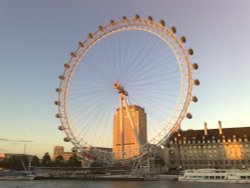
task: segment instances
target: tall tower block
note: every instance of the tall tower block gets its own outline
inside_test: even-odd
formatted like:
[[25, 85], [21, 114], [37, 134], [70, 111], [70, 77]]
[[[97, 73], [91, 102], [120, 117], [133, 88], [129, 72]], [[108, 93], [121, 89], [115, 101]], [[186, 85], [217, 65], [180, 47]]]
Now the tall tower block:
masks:
[[[124, 159], [127, 159], [136, 156], [140, 154], [139, 147], [139, 146], [136, 141], [131, 123], [130, 124], [128, 113], [125, 107], [123, 107], [123, 126], [124, 132], [123, 136], [124, 140]], [[130, 113], [136, 128], [139, 140], [141, 145], [147, 143], [147, 121], [146, 114], [143, 108], [140, 107], [135, 105], [132, 105], [128, 106]], [[121, 133], [120, 120], [120, 109], [117, 109], [113, 119], [113, 142], [112, 151], [114, 154], [114, 158], [119, 160], [122, 159], [122, 143], [121, 139], [122, 139]]]

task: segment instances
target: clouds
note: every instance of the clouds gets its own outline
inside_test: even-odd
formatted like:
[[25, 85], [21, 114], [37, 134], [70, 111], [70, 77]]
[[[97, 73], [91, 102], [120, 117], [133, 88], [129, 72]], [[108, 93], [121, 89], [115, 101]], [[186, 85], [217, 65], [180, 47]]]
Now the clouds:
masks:
[[[29, 143], [34, 141], [31, 140], [17, 140], [2, 138], [0, 138], [0, 142], [8, 142], [21, 143]], [[0, 149], [1, 149], [1, 148], [0, 147]]]

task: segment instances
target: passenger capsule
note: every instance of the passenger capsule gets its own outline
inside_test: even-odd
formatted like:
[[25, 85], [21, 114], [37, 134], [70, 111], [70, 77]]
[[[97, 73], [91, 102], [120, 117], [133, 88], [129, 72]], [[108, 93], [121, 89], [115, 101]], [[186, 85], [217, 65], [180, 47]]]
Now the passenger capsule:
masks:
[[186, 37], [184, 36], [183, 35], [180, 39], [182, 43], [185, 43], [186, 41]]
[[91, 39], [93, 39], [93, 35], [90, 33], [89, 32], [88, 37]]
[[188, 119], [192, 119], [192, 114], [191, 113], [187, 113], [186, 116]]
[[115, 24], [115, 21], [114, 20], [110, 20], [110, 24], [113, 25]]
[[72, 57], [76, 57], [76, 56], [75, 52], [71, 52], [70, 54]]
[[61, 114], [56, 114], [56, 116], [55, 114], [56, 118], [61, 118], [62, 117]]
[[192, 101], [194, 102], [198, 102], [198, 98], [196, 96], [192, 96]]
[[60, 101], [55, 101], [54, 104], [60, 106], [61, 105]]
[[70, 65], [68, 64], [64, 64], [65, 69], [66, 68], [70, 68]]
[[56, 88], [56, 92], [60, 93], [62, 90], [61, 88]]
[[57, 128], [62, 131], [63, 130], [65, 129], [64, 126], [63, 127], [62, 125]]
[[64, 80], [66, 78], [62, 75], [60, 75], [59, 78], [60, 80]]
[[84, 43], [82, 42], [80, 42], [78, 43], [80, 47], [84, 47]]
[[200, 81], [197, 79], [195, 79], [194, 82], [195, 85], [200, 85]]
[[126, 21], [127, 19], [126, 15], [125, 17], [124, 15], [122, 19]]
[[188, 49], [188, 54], [191, 55], [195, 54], [194, 53], [193, 49], [191, 48]]
[[200, 67], [197, 65], [199, 64], [195, 63], [193, 65], [192, 63], [192, 68], [196, 70]]
[[74, 147], [70, 150], [73, 152], [77, 152], [79, 150], [75, 147]]
[[165, 21], [164, 20], [160, 20], [159, 23], [163, 26], [165, 26]]
[[104, 31], [103, 25], [102, 27], [100, 24], [99, 29], [100, 31]]
[[148, 20], [151, 21], [153, 21], [153, 17], [152, 16], [148, 16]]
[[69, 137], [65, 137], [64, 140], [66, 142], [70, 142], [71, 139]]
[[173, 26], [169, 29], [173, 32], [171, 33], [176, 33], [177, 31], [176, 27]]
[[135, 15], [135, 19], [138, 20], [140, 19], [140, 16], [139, 15]]

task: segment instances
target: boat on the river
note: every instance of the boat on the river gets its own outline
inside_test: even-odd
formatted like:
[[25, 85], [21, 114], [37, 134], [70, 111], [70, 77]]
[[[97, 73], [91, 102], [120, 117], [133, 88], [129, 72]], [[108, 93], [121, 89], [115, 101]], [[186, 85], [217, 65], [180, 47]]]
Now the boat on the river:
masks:
[[178, 177], [178, 181], [185, 182], [210, 182], [221, 183], [219, 182], [228, 183], [250, 183], [250, 170], [244, 169], [194, 169], [192, 170], [185, 170], [182, 175]]

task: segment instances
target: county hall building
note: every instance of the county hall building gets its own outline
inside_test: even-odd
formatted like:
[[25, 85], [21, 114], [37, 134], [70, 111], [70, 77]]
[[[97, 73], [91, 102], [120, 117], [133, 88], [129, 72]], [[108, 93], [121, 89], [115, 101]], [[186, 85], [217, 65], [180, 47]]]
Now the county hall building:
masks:
[[219, 121], [218, 129], [207, 129], [207, 123], [204, 123], [204, 130], [193, 130], [181, 131], [173, 133], [169, 140], [165, 145], [165, 149], [161, 150], [161, 155], [165, 162], [166, 166], [173, 170], [197, 169], [206, 168], [220, 168], [224, 169], [229, 168], [250, 168], [250, 127], [222, 128], [221, 122]]

